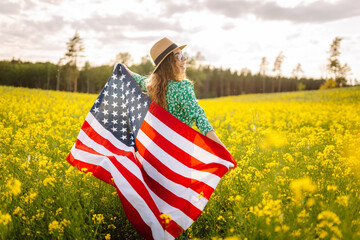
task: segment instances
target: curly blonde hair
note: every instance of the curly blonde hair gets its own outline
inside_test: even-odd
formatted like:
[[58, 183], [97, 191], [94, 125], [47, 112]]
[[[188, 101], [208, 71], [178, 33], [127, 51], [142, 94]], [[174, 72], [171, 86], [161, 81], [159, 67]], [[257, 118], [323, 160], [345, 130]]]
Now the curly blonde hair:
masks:
[[167, 110], [166, 96], [168, 84], [169, 80], [181, 81], [186, 78], [186, 73], [181, 73], [179, 69], [176, 65], [176, 61], [174, 53], [171, 53], [164, 59], [156, 70], [156, 71], [152, 73], [149, 77], [148, 82], [146, 87], [148, 92], [149, 97], [156, 103], [163, 108]]

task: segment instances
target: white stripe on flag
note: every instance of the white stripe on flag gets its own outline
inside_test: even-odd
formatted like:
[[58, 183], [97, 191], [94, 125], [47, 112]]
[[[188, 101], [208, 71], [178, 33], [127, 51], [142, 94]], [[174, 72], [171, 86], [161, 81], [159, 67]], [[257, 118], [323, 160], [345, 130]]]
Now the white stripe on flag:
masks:
[[172, 142], [176, 143], [177, 146], [184, 151], [195, 158], [205, 163], [213, 163], [215, 162], [223, 165], [227, 167], [233, 166], [233, 164], [216, 156], [191, 142], [174, 131], [163, 123], [150, 112], [149, 111], [146, 115], [144, 120], [165, 138]]
[[[205, 183], [215, 189], [220, 179], [218, 176], [208, 172], [205, 172], [190, 168], [185, 165], [174, 158], [157, 145], [140, 129], [137, 136], [137, 140], [138, 140], [145, 146], [148, 151], [158, 159], [166, 159], [167, 161], [161, 162], [173, 171], [187, 178], [194, 179]], [[208, 181], [204, 182], [207, 178]]]

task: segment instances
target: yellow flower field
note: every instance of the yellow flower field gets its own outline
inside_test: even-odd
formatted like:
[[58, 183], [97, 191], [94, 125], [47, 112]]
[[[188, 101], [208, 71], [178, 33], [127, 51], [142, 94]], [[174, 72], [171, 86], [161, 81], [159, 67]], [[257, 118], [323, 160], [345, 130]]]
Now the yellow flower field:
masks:
[[[237, 161], [238, 167], [225, 175], [200, 218], [178, 239], [360, 239], [360, 87], [330, 90], [238, 96], [204, 100], [199, 101], [219, 136]], [[137, 239], [141, 238], [126, 219], [114, 187], [76, 169], [65, 160], [84, 120], [97, 95], [61, 92], [0, 86], [0, 239]]]

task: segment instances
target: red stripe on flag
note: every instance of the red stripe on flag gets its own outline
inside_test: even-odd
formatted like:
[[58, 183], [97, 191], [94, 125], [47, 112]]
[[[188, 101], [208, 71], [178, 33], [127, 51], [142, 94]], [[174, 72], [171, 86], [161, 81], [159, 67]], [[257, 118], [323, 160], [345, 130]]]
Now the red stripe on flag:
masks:
[[181, 235], [184, 231], [184, 229], [173, 220], [170, 220], [170, 222], [166, 224], [167, 223], [164, 223], [165, 227], [165, 230], [168, 232], [175, 238]]
[[160, 134], [150, 125], [144, 120], [141, 126], [141, 130], [154, 142], [159, 146], [161, 146], [163, 150], [183, 164], [188, 167], [197, 170], [210, 173], [221, 177], [228, 171], [227, 167], [221, 164], [215, 163], [209, 163], [207, 164], [200, 161], [194, 157], [190, 155], [165, 138]]
[[93, 149], [82, 143], [81, 140], [77, 139], [75, 143], [75, 148], [78, 149], [94, 154], [100, 155], [104, 156]]
[[66, 160], [72, 165], [76, 167], [80, 170], [84, 169], [83, 170], [84, 173], [90, 172], [96, 177], [103, 181], [112, 185], [114, 185], [114, 183], [111, 174], [106, 170], [100, 166], [87, 163], [74, 158], [74, 157], [70, 152], [67, 157]]
[[[155, 102], [151, 102], [149, 109], [149, 112], [159, 119], [161, 122], [186, 139], [207, 151], [223, 159], [232, 163], [236, 166], [236, 162], [232, 156], [224, 147], [193, 129], [188, 127], [187, 125], [179, 120], [175, 117], [170, 114], [165, 110], [159, 106]], [[186, 131], [183, 130], [186, 129]]]
[[205, 198], [209, 199], [211, 195], [214, 190], [212, 187], [203, 182], [201, 182], [197, 180], [188, 178], [175, 172], [170, 169], [153, 155], [140, 141], [136, 140], [136, 145], [138, 149], [139, 154], [150, 164], [159, 172], [164, 176], [171, 181], [181, 185], [187, 188], [189, 188], [200, 194], [202, 194]]

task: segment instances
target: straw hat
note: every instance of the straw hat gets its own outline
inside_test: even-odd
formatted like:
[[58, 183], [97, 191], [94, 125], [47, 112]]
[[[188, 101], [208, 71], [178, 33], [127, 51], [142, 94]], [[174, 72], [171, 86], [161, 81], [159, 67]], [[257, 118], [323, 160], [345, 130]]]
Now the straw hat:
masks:
[[151, 49], [150, 52], [151, 57], [156, 66], [153, 72], [155, 72], [158, 67], [165, 58], [171, 53], [175, 50], [179, 48], [182, 49], [188, 45], [184, 45], [180, 46], [180, 47], [170, 40], [168, 38], [164, 37], [164, 38], [155, 43]]

